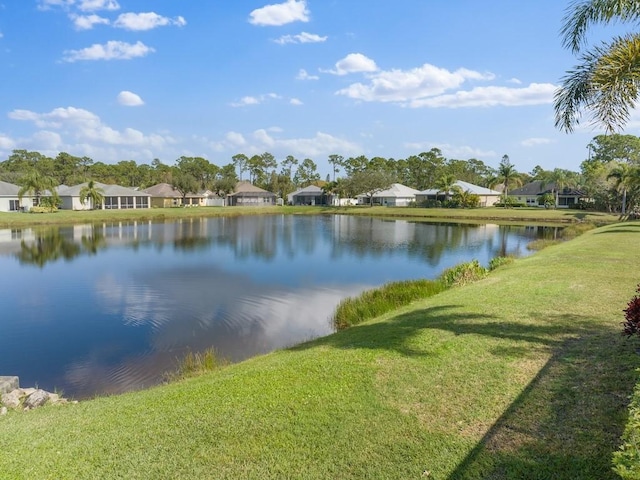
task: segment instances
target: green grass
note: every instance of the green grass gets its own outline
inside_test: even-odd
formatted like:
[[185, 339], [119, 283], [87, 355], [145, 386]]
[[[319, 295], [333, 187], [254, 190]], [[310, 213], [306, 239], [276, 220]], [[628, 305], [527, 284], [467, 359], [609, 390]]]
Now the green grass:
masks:
[[387, 207], [315, 207], [272, 206], [274, 207], [208, 207], [186, 208], [163, 208], [120, 210], [75, 211], [63, 210], [53, 213], [14, 213], [0, 212], [0, 228], [28, 227], [35, 225], [53, 225], [123, 221], [171, 220], [176, 219], [209, 217], [270, 214], [338, 214], [361, 215], [429, 221], [481, 222], [543, 224], [592, 222], [595, 226], [618, 222], [619, 216], [597, 212], [587, 212], [576, 210], [549, 210], [534, 208], [505, 209], [492, 207], [473, 209], [446, 209]]
[[622, 311], [640, 279], [640, 221], [606, 226], [498, 268], [482, 280], [444, 292], [333, 335], [181, 381], [144, 391], [0, 417], [0, 478], [111, 479], [263, 479], [267, 478], [412, 479], [450, 479], [615, 479], [610, 465], [627, 417], [627, 405], [637, 379], [640, 357], [635, 352], [640, 340], [621, 337]]

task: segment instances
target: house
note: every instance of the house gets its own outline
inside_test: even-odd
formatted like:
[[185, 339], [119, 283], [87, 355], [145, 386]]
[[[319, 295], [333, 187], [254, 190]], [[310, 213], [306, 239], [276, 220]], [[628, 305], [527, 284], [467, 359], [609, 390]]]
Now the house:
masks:
[[372, 197], [367, 194], [362, 194], [357, 196], [358, 205], [369, 205], [370, 201], [374, 204], [385, 206], [407, 206], [416, 200], [416, 195], [420, 192], [417, 190], [398, 183], [394, 183], [388, 189], [374, 193]]
[[30, 196], [24, 196], [21, 200], [18, 195], [20, 187], [10, 183], [0, 181], [0, 211], [7, 212], [28, 211], [33, 205], [33, 198]]
[[[528, 183], [519, 188], [508, 191], [508, 195], [515, 198], [519, 203], [523, 203], [529, 206], [545, 206], [539, 204], [539, 196], [546, 194], [556, 194], [556, 184], [552, 182], [547, 183], [539, 180]], [[557, 192], [557, 203], [556, 207], [561, 208], [569, 208], [578, 204], [579, 200], [586, 198], [585, 193], [579, 190], [565, 187]]]
[[310, 185], [287, 195], [287, 200], [290, 205], [327, 205], [331, 204], [331, 195], [327, 194], [322, 188], [315, 185]]
[[87, 185], [86, 181], [85, 183], [65, 188], [58, 189], [58, 195], [62, 202], [61, 209], [72, 210], [89, 210], [93, 208], [100, 209], [133, 209], [150, 208], [150, 200], [151, 196], [147, 193], [116, 185], [108, 185], [97, 182], [94, 182], [95, 187], [102, 190], [103, 200], [102, 204], [94, 207], [89, 199], [85, 202], [81, 202], [80, 197], [80, 191]]
[[271, 206], [276, 204], [276, 195], [273, 193], [257, 187], [246, 181], [237, 182], [234, 192], [227, 196], [227, 205], [232, 206]]
[[[457, 186], [463, 191], [476, 195], [480, 198], [480, 206], [492, 206], [500, 201], [501, 193], [498, 191], [483, 187], [462, 181], [457, 181], [453, 184]], [[454, 193], [453, 191], [445, 192], [435, 189], [428, 189], [420, 192], [416, 195], [416, 201], [419, 203], [423, 203], [432, 200], [443, 200], [445, 196], [451, 197]]]
[[187, 193], [185, 196], [171, 185], [167, 183], [158, 183], [141, 191], [150, 195], [151, 207], [160, 208], [187, 206], [206, 206], [206, 199], [205, 195], [196, 193]]

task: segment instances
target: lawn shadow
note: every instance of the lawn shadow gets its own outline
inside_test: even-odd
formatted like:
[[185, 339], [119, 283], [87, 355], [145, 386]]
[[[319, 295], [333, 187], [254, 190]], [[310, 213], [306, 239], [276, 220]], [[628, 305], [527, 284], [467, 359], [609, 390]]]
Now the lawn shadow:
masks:
[[448, 478], [452, 480], [467, 479], [553, 479], [561, 480], [594, 479], [602, 480], [619, 478], [612, 470], [612, 454], [618, 448], [626, 419], [629, 398], [638, 379], [636, 369], [640, 363], [640, 359], [634, 351], [636, 342], [626, 340], [614, 328], [581, 329], [579, 335], [566, 339], [554, 347], [552, 356], [545, 365]]
[[538, 346], [552, 353], [544, 366], [496, 421], [476, 445], [448, 476], [449, 480], [494, 479], [552, 479], [557, 480], [596, 479], [602, 480], [618, 478], [611, 469], [612, 454], [618, 447], [626, 420], [629, 398], [638, 379], [636, 370], [640, 364], [640, 358], [635, 352], [639, 341], [625, 339], [616, 328], [603, 326], [597, 318], [570, 314], [551, 316], [533, 311], [527, 317], [539, 319], [536, 324], [498, 321], [493, 315], [456, 313], [457, 305], [445, 305], [403, 314], [385, 321], [365, 324], [292, 348], [298, 350], [323, 345], [345, 349], [382, 349], [413, 357], [437, 355], [427, 350], [416, 350], [410, 338], [427, 329], [446, 331], [458, 335], [478, 335], [515, 341], [518, 345], [493, 347], [491, 353], [498, 356], [526, 358]]

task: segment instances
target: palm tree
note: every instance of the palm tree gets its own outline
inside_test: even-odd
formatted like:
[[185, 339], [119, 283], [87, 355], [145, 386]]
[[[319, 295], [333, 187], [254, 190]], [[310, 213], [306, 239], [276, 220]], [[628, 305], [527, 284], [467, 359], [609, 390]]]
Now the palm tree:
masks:
[[507, 155], [503, 155], [496, 175], [492, 180], [492, 188], [499, 184], [503, 185], [504, 206], [507, 207], [508, 190], [510, 186], [515, 185], [520, 186], [522, 183], [521, 175], [517, 171]]
[[547, 184], [551, 186], [552, 193], [554, 197], [555, 208], [557, 208], [559, 204], [559, 193], [567, 187], [571, 187], [575, 186], [576, 182], [575, 174], [567, 170], [556, 168], [552, 171], [545, 171], [542, 175], [541, 189], [544, 188]]
[[622, 193], [622, 203], [621, 214], [625, 215], [627, 211], [627, 203], [628, 193], [636, 189], [640, 189], [640, 167], [634, 166], [624, 163], [620, 163], [615, 166], [607, 176], [607, 179], [615, 179], [616, 190]]
[[435, 182], [435, 186], [437, 189], [437, 193], [443, 192], [445, 195], [445, 201], [447, 201], [450, 193], [455, 185], [456, 179], [455, 175], [451, 174], [444, 174]]
[[576, 53], [580, 53], [580, 63], [571, 70], [563, 77], [561, 87], [556, 91], [554, 102], [556, 127], [570, 133], [578, 124], [583, 111], [589, 114], [594, 124], [602, 126], [610, 133], [622, 127], [629, 120], [630, 110], [634, 108], [639, 95], [640, 77], [640, 32], [614, 37], [612, 41], [584, 51], [585, 37], [588, 29], [595, 23], [607, 24], [616, 21], [637, 23], [640, 19], [640, 2], [630, 0], [581, 0], [572, 2], [565, 17], [562, 32], [564, 46]]
[[84, 204], [88, 200], [91, 209], [95, 209], [102, 205], [104, 198], [104, 190], [96, 185], [94, 181], [90, 180], [86, 186], [82, 187], [79, 193], [80, 201]]
[[19, 180], [21, 187], [18, 192], [18, 197], [20, 201], [25, 195], [34, 197], [34, 205], [36, 206], [40, 205], [40, 198], [48, 191], [54, 201], [52, 203], [57, 203], [57, 193], [55, 190], [55, 179], [41, 174], [38, 170], [33, 170]]

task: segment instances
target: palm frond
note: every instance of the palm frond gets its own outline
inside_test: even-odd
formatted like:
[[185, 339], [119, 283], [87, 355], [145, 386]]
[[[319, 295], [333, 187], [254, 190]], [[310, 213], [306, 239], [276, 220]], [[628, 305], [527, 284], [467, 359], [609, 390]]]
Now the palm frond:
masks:
[[640, 81], [640, 34], [631, 34], [624, 37], [619, 37], [609, 44], [603, 44], [585, 53], [580, 57], [581, 63], [563, 77], [561, 86], [554, 95], [555, 127], [571, 133], [579, 123], [584, 113], [588, 114], [592, 123], [603, 127], [610, 133], [622, 128], [629, 119], [630, 111], [635, 105], [638, 98]]
[[585, 43], [586, 32], [592, 24], [599, 23], [609, 23], [615, 20], [624, 22], [640, 20], [640, 2], [637, 0], [575, 0], [568, 6], [561, 30], [561, 34], [563, 38], [563, 46], [571, 50], [575, 53], [581, 50], [581, 48]]

